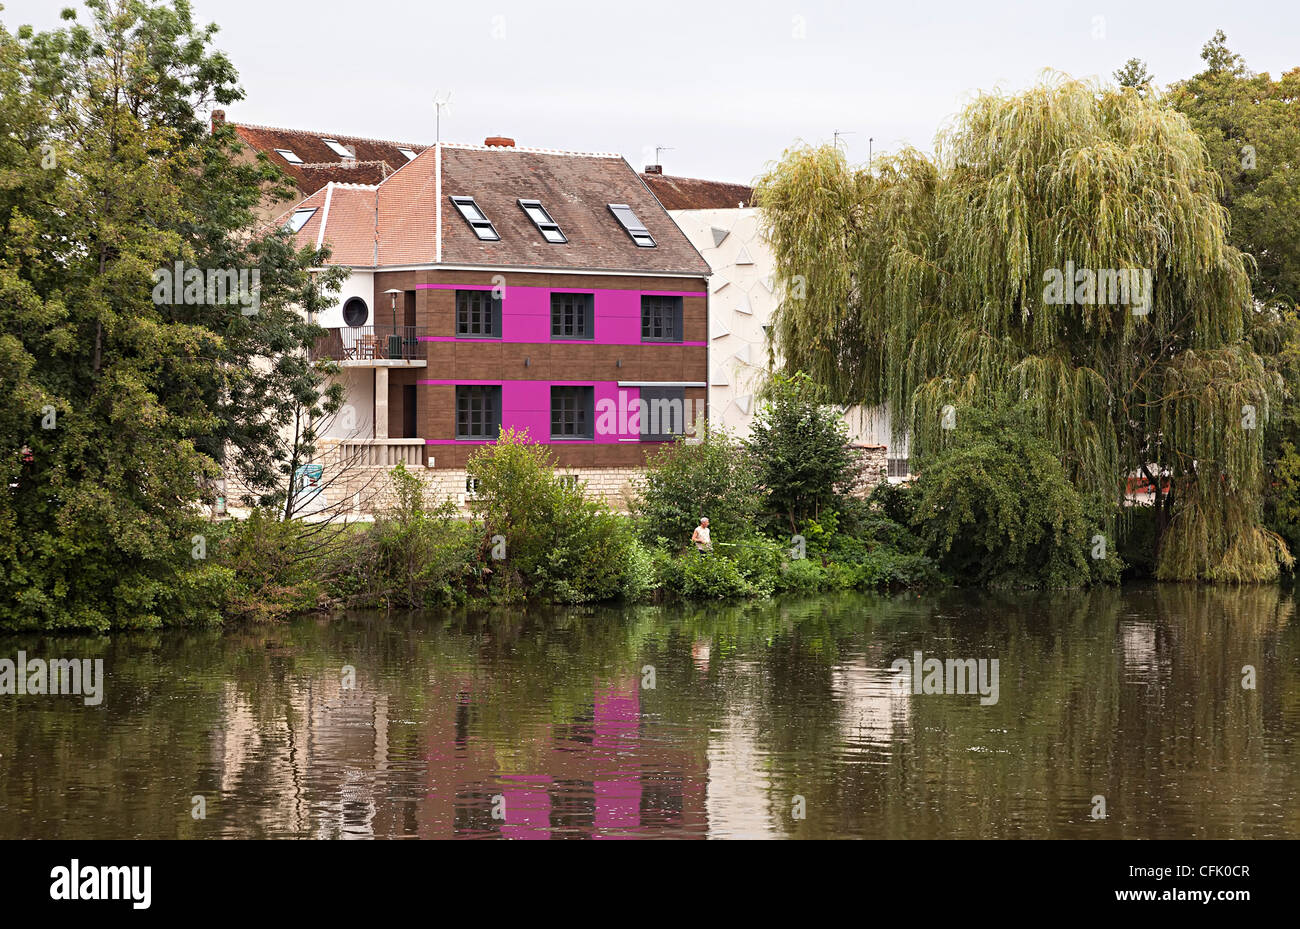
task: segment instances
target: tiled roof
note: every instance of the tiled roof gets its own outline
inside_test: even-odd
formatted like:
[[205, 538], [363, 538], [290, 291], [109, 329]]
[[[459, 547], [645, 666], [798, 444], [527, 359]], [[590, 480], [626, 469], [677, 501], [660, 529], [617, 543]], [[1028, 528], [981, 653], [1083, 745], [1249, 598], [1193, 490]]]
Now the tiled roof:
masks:
[[[375, 186], [330, 185], [284, 213], [276, 222], [283, 223], [296, 208], [317, 207], [317, 212], [298, 234], [299, 245], [315, 245], [321, 238], [331, 246], [333, 263], [371, 267], [434, 263], [512, 268], [709, 274], [709, 266], [622, 156], [444, 143], [429, 150]], [[499, 241], [481, 241], [451, 203], [452, 196], [472, 196], [501, 236]], [[539, 199], [569, 240], [563, 244], [548, 243], [518, 204], [519, 199]], [[629, 205], [654, 238], [656, 248], [639, 248], [609, 209], [611, 202]], [[437, 234], [441, 209], [441, 244]]]
[[[418, 154], [426, 149], [426, 145], [378, 140], [327, 133], [250, 125], [230, 122], [240, 139], [250, 146], [266, 153], [273, 163], [291, 177], [306, 196], [315, 193], [331, 181], [339, 183], [377, 183], [407, 164], [409, 160], [398, 149], [407, 148]], [[355, 159], [344, 159], [322, 140], [329, 138], [355, 153]], [[278, 153], [277, 148], [292, 151], [302, 160], [303, 164], [294, 164]]]
[[655, 173], [644, 173], [642, 178], [667, 210], [722, 209], [752, 206], [753, 189], [746, 185], [691, 178], [674, 177]]

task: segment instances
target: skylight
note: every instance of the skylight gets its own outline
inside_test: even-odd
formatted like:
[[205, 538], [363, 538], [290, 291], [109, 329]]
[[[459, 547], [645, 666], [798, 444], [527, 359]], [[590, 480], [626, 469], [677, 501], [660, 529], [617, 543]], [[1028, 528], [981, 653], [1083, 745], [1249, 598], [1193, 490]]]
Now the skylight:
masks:
[[290, 232], [295, 233], [299, 232], [312, 217], [317, 212], [317, 208], [306, 208], [296, 210], [290, 219], [286, 222], [285, 226]]
[[289, 149], [275, 149], [276, 153], [282, 156], [285, 160], [291, 164], [303, 164], [303, 160], [293, 151]]
[[413, 160], [417, 157], [417, 153], [410, 149], [403, 147], [399, 147], [398, 151], [409, 161]]
[[451, 200], [462, 216], [475, 232], [479, 239], [487, 241], [498, 241], [500, 237], [494, 226], [477, 205], [473, 197], [457, 196], [451, 196]]
[[538, 200], [529, 200], [519, 199], [518, 202], [520, 206], [534, 223], [547, 241], [556, 244], [566, 243], [567, 239], [558, 225]]
[[355, 157], [352, 152], [347, 149], [337, 140], [329, 138], [322, 138], [322, 141], [341, 157], [346, 159], [350, 159]]
[[656, 242], [631, 208], [625, 204], [609, 204], [609, 208], [638, 247], [656, 247]]

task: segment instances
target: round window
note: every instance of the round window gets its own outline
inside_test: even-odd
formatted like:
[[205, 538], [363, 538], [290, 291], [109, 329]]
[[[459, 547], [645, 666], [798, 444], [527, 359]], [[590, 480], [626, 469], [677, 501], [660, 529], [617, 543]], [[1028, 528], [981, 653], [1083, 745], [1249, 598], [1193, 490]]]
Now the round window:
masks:
[[369, 312], [366, 302], [361, 297], [350, 297], [343, 306], [343, 318], [346, 325], [350, 327], [360, 327], [368, 324]]

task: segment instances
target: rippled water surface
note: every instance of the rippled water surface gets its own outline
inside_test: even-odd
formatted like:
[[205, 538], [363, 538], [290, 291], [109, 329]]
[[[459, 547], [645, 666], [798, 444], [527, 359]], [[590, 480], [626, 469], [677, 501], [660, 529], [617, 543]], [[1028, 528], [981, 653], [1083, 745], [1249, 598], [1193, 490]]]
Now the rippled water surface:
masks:
[[[1170, 586], [1045, 596], [836, 596], [733, 606], [507, 611], [484, 614], [356, 614], [241, 632], [166, 632], [107, 639], [0, 637], [0, 657], [103, 658], [106, 678], [103, 703], [89, 707], [77, 696], [0, 696], [0, 838], [229, 837], [613, 838], [624, 837], [1300, 837], [1300, 640], [1291, 596], [1271, 587], [1233, 591]], [[998, 659], [998, 701], [982, 706], [978, 694], [917, 694], [890, 666], [920, 650], [925, 658]], [[1106, 819], [1094, 819], [1095, 797], [1105, 797]]]

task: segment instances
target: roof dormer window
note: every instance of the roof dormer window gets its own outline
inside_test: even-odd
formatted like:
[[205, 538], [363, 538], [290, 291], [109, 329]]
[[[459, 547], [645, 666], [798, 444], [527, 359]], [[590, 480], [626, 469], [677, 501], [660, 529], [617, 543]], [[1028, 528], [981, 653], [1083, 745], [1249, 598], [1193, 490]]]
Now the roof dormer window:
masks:
[[314, 215], [317, 210], [316, 208], [305, 208], [295, 210], [292, 216], [285, 224], [285, 228], [292, 233], [298, 233]]
[[331, 150], [342, 158], [347, 159], [355, 159], [354, 153], [344, 146], [337, 140], [330, 138], [322, 138], [322, 142], [328, 146]]
[[567, 238], [563, 233], [558, 225], [538, 200], [530, 200], [520, 199], [516, 201], [529, 217], [547, 241], [556, 244], [563, 244], [567, 242]]
[[417, 157], [417, 153], [411, 149], [403, 147], [400, 147], [396, 150], [405, 157], [408, 161], [412, 161]]
[[609, 209], [617, 219], [638, 247], [656, 247], [656, 242], [631, 208], [625, 204], [609, 204]]
[[302, 159], [293, 151], [289, 149], [275, 149], [274, 151], [291, 164], [299, 165], [304, 163]]
[[497, 241], [501, 238], [494, 226], [478, 206], [473, 197], [459, 196], [451, 196], [451, 200], [462, 216], [471, 227], [480, 240], [491, 241]]

